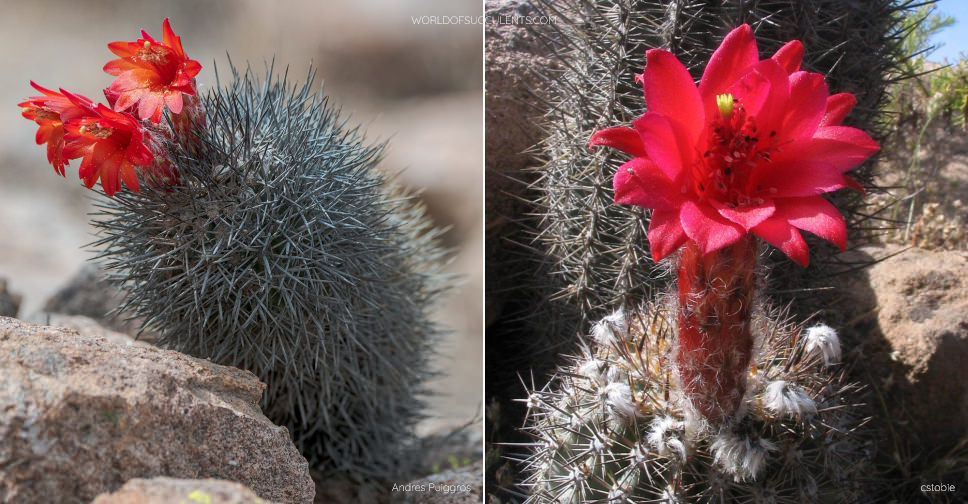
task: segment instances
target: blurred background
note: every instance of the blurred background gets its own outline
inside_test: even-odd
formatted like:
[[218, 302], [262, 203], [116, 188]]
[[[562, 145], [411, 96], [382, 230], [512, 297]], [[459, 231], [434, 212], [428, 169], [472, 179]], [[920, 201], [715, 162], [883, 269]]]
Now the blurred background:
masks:
[[82, 246], [94, 240], [87, 213], [92, 209], [92, 195], [77, 178], [78, 161], [73, 161], [65, 179], [58, 176], [46, 161], [45, 148], [34, 144], [35, 123], [21, 118], [16, 104], [37, 93], [29, 86], [30, 79], [53, 90], [61, 87], [103, 102], [102, 90], [114, 79], [100, 70], [114, 55], [106, 48], [109, 42], [138, 40], [141, 28], [160, 41], [163, 21], [167, 16], [190, 57], [204, 65], [198, 79], [200, 94], [215, 85], [215, 65], [223, 77], [229, 75], [227, 53], [238, 67], [250, 63], [260, 74], [264, 64], [274, 58], [277, 72], [289, 68], [291, 80], [303, 79], [312, 61], [333, 103], [341, 104], [353, 123], [364, 124], [370, 141], [391, 140], [383, 168], [421, 195], [437, 225], [451, 227], [444, 239], [456, 252], [449, 270], [461, 276], [461, 283], [442, 304], [436, 317], [451, 330], [441, 345], [437, 367], [443, 374], [430, 385], [437, 394], [431, 401], [431, 417], [421, 428], [423, 432], [472, 418], [480, 407], [482, 385], [482, 27], [479, 23], [427, 24], [437, 16], [479, 16], [484, 10], [479, 0], [290, 0], [275, 2], [243, 0], [173, 1], [169, 2], [5, 0], [0, 21], [0, 101], [8, 110], [0, 124], [0, 279], [7, 278], [9, 290], [23, 297], [18, 318], [44, 323], [42, 309], [47, 299], [68, 282], [93, 253]]

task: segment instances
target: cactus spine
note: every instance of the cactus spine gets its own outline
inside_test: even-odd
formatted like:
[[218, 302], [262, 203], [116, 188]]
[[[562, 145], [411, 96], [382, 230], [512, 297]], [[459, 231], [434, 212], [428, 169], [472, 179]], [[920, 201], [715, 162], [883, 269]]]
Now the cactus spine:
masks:
[[231, 83], [211, 90], [201, 101], [206, 120], [166, 146], [168, 158], [181, 175], [182, 184], [166, 189], [143, 188], [141, 192], [125, 191], [99, 201], [95, 224], [101, 237], [97, 243], [112, 279], [127, 294], [122, 308], [144, 318], [163, 346], [251, 371], [268, 385], [261, 405], [269, 419], [287, 427], [300, 450], [319, 470], [385, 478], [408, 473], [411, 467], [412, 428], [421, 415], [424, 380], [429, 376], [428, 359], [438, 330], [427, 313], [448, 282], [439, 272], [444, 254], [422, 208], [375, 167], [383, 146], [366, 145], [358, 128], [350, 128], [327, 98], [312, 92], [313, 71], [301, 88], [273, 76], [271, 67], [262, 83], [250, 71], [240, 74], [234, 69]]
[[669, 304], [649, 304], [629, 312], [617, 311], [594, 326], [579, 355], [562, 368], [550, 385], [529, 395], [530, 430], [535, 438], [532, 454], [526, 460], [529, 503], [644, 502], [855, 502], [862, 494], [861, 479], [869, 467], [863, 463], [863, 440], [856, 430], [858, 409], [851, 407], [856, 387], [844, 384], [841, 371], [823, 368], [828, 353], [810, 335], [815, 333], [782, 321], [784, 314], [756, 309], [749, 323], [758, 343], [752, 354], [753, 365], [744, 374], [747, 385], [736, 412], [722, 422], [709, 422], [692, 406], [688, 386], [676, 379], [673, 343], [677, 325]]

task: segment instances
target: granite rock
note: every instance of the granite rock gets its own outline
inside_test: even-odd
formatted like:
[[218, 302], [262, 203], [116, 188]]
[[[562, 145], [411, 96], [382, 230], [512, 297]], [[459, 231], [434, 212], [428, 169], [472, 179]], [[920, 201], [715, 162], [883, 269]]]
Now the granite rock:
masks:
[[36, 502], [87, 503], [101, 493], [115, 491], [130, 479], [163, 476], [192, 479], [213, 478], [232, 480], [249, 487], [263, 498], [285, 502], [313, 502], [314, 489], [306, 461], [295, 449], [285, 428], [275, 426], [262, 414], [257, 404], [265, 387], [252, 373], [144, 345], [118, 342], [62, 328], [35, 325], [0, 316], [0, 414], [0, 502]]

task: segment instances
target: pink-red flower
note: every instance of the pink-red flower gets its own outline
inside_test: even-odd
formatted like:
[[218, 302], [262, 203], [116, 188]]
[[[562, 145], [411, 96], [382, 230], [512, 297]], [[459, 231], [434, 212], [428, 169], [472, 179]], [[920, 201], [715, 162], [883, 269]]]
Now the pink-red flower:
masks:
[[616, 202], [653, 209], [648, 236], [654, 260], [658, 261], [692, 239], [704, 255], [737, 242], [749, 232], [777, 247], [802, 266], [807, 266], [809, 253], [800, 231], [809, 231], [845, 249], [847, 233], [842, 215], [821, 194], [844, 188], [863, 189], [846, 172], [868, 159], [879, 147], [865, 132], [840, 124], [857, 101], [850, 93], [829, 94], [823, 75], [799, 70], [803, 52], [802, 44], [794, 39], [769, 58], [761, 60], [751, 27], [743, 25], [729, 33], [710, 60], [697, 87], [685, 67], [667, 50], [648, 50], [646, 68], [641, 77], [648, 111], [628, 128], [610, 128], [599, 131], [591, 137], [590, 146], [610, 146], [630, 154], [634, 158], [621, 166], [613, 180]]
[[104, 92], [114, 111], [129, 111], [141, 119], [149, 119], [158, 125], [165, 105], [174, 114], [180, 114], [184, 105], [184, 95], [194, 96], [196, 92], [195, 76], [200, 72], [201, 66], [197, 61], [189, 59], [183, 49], [180, 38], [174, 34], [168, 19], [163, 22], [163, 40], [158, 42], [142, 29], [142, 38], [135, 42], [115, 42], [108, 45], [109, 49], [120, 58], [109, 62], [102, 68], [107, 74], [118, 76]]
[[139, 188], [136, 166], [146, 167], [152, 164], [154, 156], [145, 144], [145, 132], [140, 122], [129, 114], [115, 111], [99, 103], [96, 108], [80, 103], [80, 98], [61, 90], [64, 95], [74, 104], [86, 110], [87, 114], [65, 123], [66, 137], [64, 156], [71, 159], [82, 158], [79, 175], [89, 189], [100, 179], [102, 188], [107, 196], [111, 196], [121, 188], [121, 180], [130, 189], [137, 192]]
[[18, 104], [22, 109], [22, 116], [39, 124], [35, 142], [39, 145], [47, 143], [47, 158], [58, 174], [65, 177], [65, 166], [69, 165], [68, 158], [64, 155], [65, 137], [64, 124], [87, 113], [86, 109], [93, 105], [92, 101], [80, 95], [74, 95], [75, 99], [85, 106], [79, 106], [62, 94], [45, 88], [31, 81], [31, 85], [44, 95], [31, 97], [26, 101]]

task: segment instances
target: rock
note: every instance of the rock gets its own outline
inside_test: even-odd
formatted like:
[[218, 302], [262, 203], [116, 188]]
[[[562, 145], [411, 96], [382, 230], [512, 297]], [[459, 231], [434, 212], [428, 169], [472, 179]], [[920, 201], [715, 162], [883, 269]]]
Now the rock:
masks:
[[115, 331], [105, 327], [98, 321], [86, 316], [80, 315], [66, 315], [58, 313], [47, 313], [47, 321], [44, 325], [75, 331], [86, 336], [104, 338], [111, 342], [125, 345], [152, 346], [151, 344], [143, 340], [136, 340], [130, 334]]
[[21, 296], [12, 293], [7, 290], [7, 280], [4, 278], [0, 278], [0, 316], [8, 316], [13, 317], [17, 315], [22, 300]]
[[459, 424], [449, 420], [449, 422], [439, 422], [435, 425], [429, 424], [426, 434], [421, 435], [419, 452], [422, 460], [418, 466], [426, 473], [437, 472], [442, 468], [453, 466], [465, 466], [482, 458], [483, 428], [480, 422]]
[[[420, 460], [417, 471], [421, 474], [440, 472], [441, 468], [456, 466], [467, 466], [481, 459], [481, 448], [483, 434], [480, 423], [469, 424], [458, 424], [451, 421], [423, 423], [427, 431], [421, 435], [419, 448], [417, 450]], [[371, 481], [361, 482], [345, 475], [325, 475], [312, 471], [316, 485], [316, 504], [353, 504], [363, 502], [371, 504], [386, 504], [399, 497], [394, 497], [399, 491], [392, 491], [394, 484], [400, 487], [401, 483]], [[477, 480], [482, 476], [478, 465]], [[440, 502], [433, 500], [427, 501], [420, 500], [416, 502]], [[433, 489], [426, 492], [436, 492], [440, 489]]]
[[181, 503], [236, 504], [273, 504], [273, 502], [261, 499], [258, 495], [244, 485], [235, 482], [213, 479], [180, 479], [164, 477], [157, 477], [149, 479], [132, 479], [115, 492], [98, 495], [91, 504], [158, 504]]
[[117, 309], [123, 300], [123, 294], [117, 288], [106, 281], [105, 272], [96, 265], [91, 263], [86, 263], [71, 279], [68, 283], [47, 300], [42, 311], [67, 315], [82, 315], [97, 321], [100, 325], [123, 333], [132, 334], [140, 328], [140, 322], [132, 320], [125, 320], [127, 315], [123, 314], [119, 316], [107, 314]]
[[483, 497], [482, 474], [483, 467], [479, 459], [475, 464], [448, 470], [406, 483], [402, 485], [395, 484], [389, 501], [393, 504], [476, 504], [482, 502]]
[[306, 460], [296, 451], [285, 428], [274, 426], [256, 406], [265, 387], [252, 373], [152, 347], [112, 342], [107, 339], [58, 328], [28, 324], [12, 318], [0, 317], [0, 450], [0, 502], [42, 502], [87, 503], [99, 494], [116, 490], [130, 479], [158, 476], [229, 479], [249, 487], [263, 498], [286, 502], [312, 502], [314, 494]]
[[880, 331], [890, 347], [890, 357], [899, 364], [903, 376], [889, 409], [896, 414], [906, 414], [923, 447], [930, 447], [928, 451], [945, 452], [968, 434], [968, 354], [968, 278], [964, 275], [968, 267], [968, 258], [962, 253], [948, 251], [936, 252], [913, 248], [874, 265], [869, 271], [870, 286], [876, 298], [876, 316]]
[[389, 500], [388, 487], [381, 482], [369, 481], [362, 482], [347, 475], [322, 475], [313, 471], [314, 480], [316, 484], [316, 491], [315, 504], [354, 504], [358, 503], [379, 504], [387, 504]]

